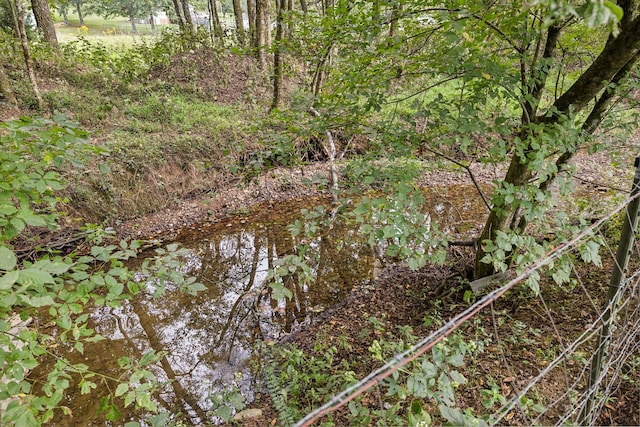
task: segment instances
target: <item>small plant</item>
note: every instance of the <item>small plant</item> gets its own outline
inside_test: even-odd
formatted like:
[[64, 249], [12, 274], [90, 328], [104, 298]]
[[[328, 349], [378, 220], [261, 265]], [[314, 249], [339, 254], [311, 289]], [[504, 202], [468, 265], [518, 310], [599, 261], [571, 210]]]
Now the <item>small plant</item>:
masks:
[[212, 407], [210, 412], [213, 416], [221, 418], [225, 422], [230, 421], [235, 413], [242, 410], [246, 407], [246, 401], [236, 382], [242, 379], [242, 373], [236, 373], [234, 383], [230, 386], [220, 391], [215, 392], [210, 395], [209, 399], [212, 403]]

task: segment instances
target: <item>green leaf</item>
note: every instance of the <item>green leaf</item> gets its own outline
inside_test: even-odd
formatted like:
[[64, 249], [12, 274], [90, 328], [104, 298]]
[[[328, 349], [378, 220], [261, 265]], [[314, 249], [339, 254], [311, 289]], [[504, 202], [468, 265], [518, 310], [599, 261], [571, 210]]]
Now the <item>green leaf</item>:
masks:
[[121, 418], [121, 414], [117, 407], [114, 405], [110, 405], [105, 415], [106, 420], [111, 421], [117, 421]]
[[124, 395], [129, 389], [129, 384], [127, 383], [122, 383], [118, 385], [115, 392], [115, 396], [118, 397]]
[[451, 408], [442, 404], [438, 406], [438, 407], [442, 416], [449, 421], [451, 425], [458, 426], [462, 426], [467, 425], [465, 417], [463, 413], [459, 409], [455, 408]]
[[617, 21], [621, 21], [623, 17], [624, 13], [623, 9], [619, 6], [612, 2], [607, 0], [604, 1], [604, 6], [609, 9], [612, 14], [616, 17]]
[[55, 303], [52, 297], [48, 295], [44, 296], [35, 296], [21, 295], [21, 298], [26, 305], [33, 307], [41, 307], [55, 305]]
[[40, 260], [33, 265], [33, 267], [47, 272], [55, 275], [59, 275], [64, 273], [68, 271], [71, 265], [60, 261]]
[[9, 290], [17, 280], [19, 276], [19, 271], [15, 270], [4, 274], [0, 279], [0, 290]]
[[21, 416], [16, 419], [14, 426], [17, 427], [39, 427], [40, 423], [37, 420], [34, 414], [34, 408], [28, 407], [21, 415]]
[[11, 250], [6, 247], [0, 247], [0, 270], [3, 270], [7, 271], [12, 270], [16, 267], [17, 263], [17, 258], [12, 250]]
[[157, 414], [150, 418], [150, 420], [152, 427], [163, 427], [167, 425], [168, 423], [169, 418], [170, 414], [166, 412], [165, 412]]
[[47, 272], [34, 268], [29, 268], [27, 269], [21, 270], [17, 282], [21, 284], [29, 286], [34, 285], [38, 286], [43, 285], [49, 283], [54, 283], [53, 277]]
[[18, 213], [18, 217], [24, 221], [27, 225], [34, 226], [46, 226], [47, 224], [45, 219], [41, 215], [37, 215], [30, 211], [25, 210]]

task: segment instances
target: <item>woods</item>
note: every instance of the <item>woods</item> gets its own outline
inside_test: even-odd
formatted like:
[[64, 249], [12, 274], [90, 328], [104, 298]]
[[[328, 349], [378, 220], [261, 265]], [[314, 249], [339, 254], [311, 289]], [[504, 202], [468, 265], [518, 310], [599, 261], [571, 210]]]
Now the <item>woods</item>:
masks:
[[[376, 261], [356, 269], [374, 287], [388, 279], [378, 271], [411, 272], [404, 297], [389, 283], [394, 307], [407, 307], [394, 319], [362, 312], [357, 334], [345, 336], [340, 350], [333, 332], [318, 357], [285, 346], [270, 353], [257, 345], [246, 353], [268, 355], [262, 377], [276, 418], [284, 425], [295, 423], [322, 402], [300, 390], [332, 389], [419, 341], [409, 327], [428, 333], [428, 325], [446, 323], [442, 312], [472, 305], [482, 297], [474, 283], [488, 284], [535, 270], [523, 280], [513, 308], [503, 310], [493, 338], [480, 321], [414, 366], [386, 380], [388, 402], [359, 400], [330, 419], [337, 424], [350, 417], [363, 423], [497, 423], [493, 406], [511, 396], [520, 410], [516, 424], [527, 425], [539, 407], [505, 391], [513, 381], [473, 383], [491, 405], [452, 397], [471, 377], [463, 360], [478, 357], [477, 348], [501, 346], [497, 330], [536, 300], [583, 289], [597, 307], [596, 284], [583, 279], [585, 271], [602, 267], [601, 254], [616, 244], [621, 219], [601, 231], [589, 231], [624, 198], [616, 169], [637, 153], [638, 59], [640, 55], [640, 1], [564, 0], [507, 1], [251, 0], [170, 1], [159, 4], [141, 0], [7, 1], [0, 8], [0, 136], [4, 149], [0, 161], [0, 327], [5, 379], [0, 394], [8, 406], [0, 412], [2, 424], [39, 425], [73, 412], [64, 400], [71, 389], [101, 393], [98, 413], [108, 421], [121, 420], [133, 407], [158, 426], [180, 419], [162, 393], [166, 372], [174, 383], [172, 394], [187, 394], [157, 335], [150, 346], [118, 359], [119, 374], [106, 374], [74, 358], [102, 339], [93, 310], [117, 309], [146, 295], [178, 291], [191, 297], [227, 280], [191, 275], [200, 254], [183, 250], [172, 240], [197, 231], [199, 221], [243, 225], [249, 208], [232, 199], [249, 194], [267, 213], [293, 190], [312, 197], [290, 226], [286, 252], [258, 243], [250, 258], [249, 285], [236, 295], [231, 312], [245, 313], [232, 337], [242, 330], [264, 331], [264, 312], [275, 318], [291, 309], [306, 313], [301, 330], [312, 327], [311, 314], [326, 307], [304, 302], [317, 277], [352, 283], [347, 272], [334, 276], [319, 260]], [[207, 406], [191, 395], [189, 423], [229, 421], [246, 406], [237, 377], [220, 389], [210, 389]], [[576, 176], [576, 159], [592, 158], [605, 159], [599, 178]], [[539, 266], [540, 260], [584, 234], [575, 250]], [[455, 196], [475, 201], [472, 224]], [[249, 250], [245, 234], [239, 232], [230, 246]], [[315, 362], [323, 372], [301, 386]], [[370, 250], [351, 259], [351, 249], [365, 243]], [[544, 334], [519, 331], [539, 346]], [[449, 223], [437, 218], [443, 210], [460, 221]], [[586, 383], [580, 376], [571, 392], [582, 393]], [[16, 334], [17, 319], [34, 323]], [[429, 179], [451, 175], [456, 184]], [[432, 192], [454, 195], [442, 203]], [[633, 360], [623, 369], [637, 375]], [[264, 278], [258, 266], [265, 251]], [[328, 231], [347, 226], [343, 236]], [[572, 353], [572, 363], [588, 364]], [[353, 299], [366, 300], [355, 287]], [[292, 393], [279, 396], [278, 386]], [[391, 341], [395, 334], [407, 343]], [[599, 412], [588, 416], [597, 423]]]

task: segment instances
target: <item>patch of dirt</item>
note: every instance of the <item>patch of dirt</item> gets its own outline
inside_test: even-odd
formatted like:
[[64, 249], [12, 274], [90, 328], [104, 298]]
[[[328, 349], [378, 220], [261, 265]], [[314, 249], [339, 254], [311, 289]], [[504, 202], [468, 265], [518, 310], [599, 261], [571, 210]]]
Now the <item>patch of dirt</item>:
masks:
[[204, 99], [216, 101], [222, 103], [231, 103], [243, 101], [249, 105], [253, 104], [259, 99], [263, 99], [269, 95], [267, 89], [269, 85], [263, 83], [269, 76], [258, 68], [255, 59], [247, 55], [229, 54], [214, 54], [209, 50], [204, 51], [199, 49], [176, 55], [171, 59], [171, 63], [167, 65], [156, 65], [150, 72], [148, 78], [158, 82], [163, 82], [167, 85], [176, 85], [185, 91], [195, 93]]

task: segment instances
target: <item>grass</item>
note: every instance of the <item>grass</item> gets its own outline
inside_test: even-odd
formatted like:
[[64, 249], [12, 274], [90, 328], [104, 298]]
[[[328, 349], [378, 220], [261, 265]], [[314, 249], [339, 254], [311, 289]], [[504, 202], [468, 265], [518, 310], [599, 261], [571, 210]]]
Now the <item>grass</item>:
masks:
[[[155, 37], [152, 33], [150, 24], [136, 24], [138, 34], [134, 34], [129, 20], [125, 17], [118, 17], [110, 19], [106, 19], [98, 16], [90, 15], [84, 17], [84, 22], [87, 29], [85, 33], [81, 28], [77, 15], [70, 13], [68, 16], [69, 25], [65, 25], [60, 16], [55, 16], [55, 25], [59, 40], [62, 43], [73, 40], [82, 35], [88, 40], [94, 42], [98, 42], [106, 46], [117, 46], [130, 47], [136, 39], [143, 37]], [[163, 28], [170, 27], [174, 25], [164, 25], [156, 24], [156, 33], [160, 33]]]

